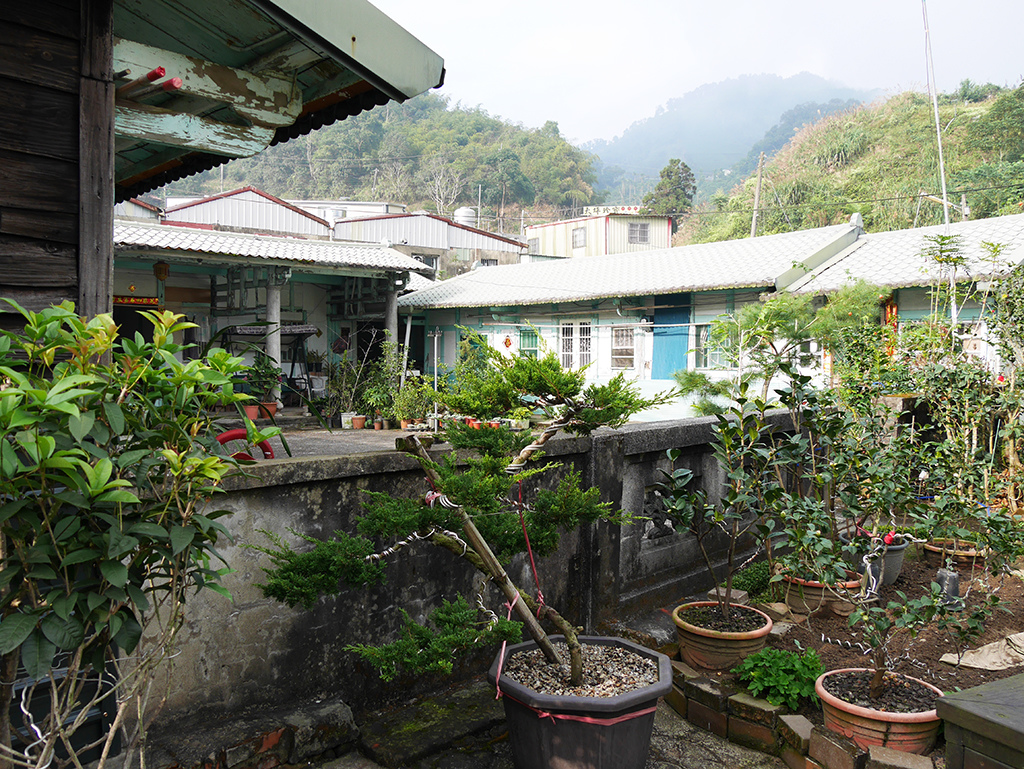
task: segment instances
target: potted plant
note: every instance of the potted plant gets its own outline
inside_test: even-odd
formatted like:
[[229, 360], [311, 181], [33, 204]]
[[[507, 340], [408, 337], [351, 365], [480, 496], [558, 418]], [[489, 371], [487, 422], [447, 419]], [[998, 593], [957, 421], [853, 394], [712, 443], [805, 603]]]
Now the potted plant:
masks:
[[931, 590], [919, 598], [908, 600], [905, 594], [897, 592], [900, 601], [890, 601], [885, 607], [873, 604], [863, 592], [850, 597], [856, 605], [849, 623], [860, 634], [863, 645], [869, 649], [874, 668], [850, 668], [828, 671], [818, 678], [814, 688], [822, 704], [825, 727], [849, 738], [866, 750], [870, 745], [879, 745], [911, 753], [927, 754], [934, 744], [941, 722], [933, 704], [943, 693], [940, 689], [918, 679], [892, 671], [888, 651], [889, 644], [898, 634], [909, 634], [912, 638], [927, 624], [944, 612], [941, 587], [933, 583]]
[[254, 360], [248, 370], [246, 377], [250, 393], [255, 398], [259, 405], [261, 415], [271, 417], [277, 412], [277, 396], [281, 379], [281, 371], [272, 358], [266, 353], [258, 349], [254, 353]]
[[395, 416], [401, 423], [402, 429], [406, 429], [414, 420], [424, 419], [430, 408], [430, 404], [433, 400], [433, 390], [424, 378], [413, 377], [406, 380], [395, 396], [393, 406]]
[[[744, 657], [762, 649], [773, 625], [770, 617], [753, 607], [734, 605], [731, 600], [733, 575], [740, 564], [738, 558], [741, 546], [750, 544], [750, 535], [756, 533], [761, 541], [769, 530], [762, 516], [782, 489], [766, 477], [774, 457], [771, 428], [764, 418], [766, 404], [760, 400], [747, 398], [745, 385], [740, 385], [736, 399], [726, 414], [718, 415], [714, 431], [714, 454], [727, 480], [720, 503], [708, 504], [705, 490], [692, 487], [693, 473], [685, 467], [663, 472], [666, 480], [656, 486], [669, 519], [694, 535], [707, 568], [717, 584], [724, 582], [724, 590], [719, 589], [716, 601], [690, 602], [676, 607], [671, 615], [676, 625], [683, 659], [697, 667], [719, 670], [731, 668]], [[722, 535], [726, 539], [724, 575], [717, 574], [709, 548], [713, 535]], [[680, 456], [679, 449], [666, 452], [673, 466]]]
[[[563, 370], [553, 354], [539, 359], [518, 356], [508, 359], [487, 347], [487, 396], [495, 409], [508, 410], [530, 395], [551, 421], [539, 438], [503, 429], [483, 431], [452, 423], [445, 434], [454, 451], [439, 462], [431, 458], [416, 435], [400, 439], [404, 448], [418, 458], [431, 483], [433, 504], [370, 492], [355, 533], [337, 532], [333, 540], [314, 543], [312, 549], [301, 553], [279, 539], [263, 550], [273, 560], [263, 589], [265, 594], [293, 605], [312, 606], [321, 594], [341, 591], [342, 582], [356, 586], [381, 579], [384, 565], [376, 554], [378, 537], [399, 539], [387, 552], [394, 552], [402, 545], [421, 540], [446, 549], [483, 574], [501, 591], [518, 623], [477, 608], [460, 596], [432, 613], [428, 626], [418, 625], [408, 615], [401, 638], [350, 647], [390, 677], [399, 671], [451, 671], [453, 654], [505, 641], [519, 641], [524, 627], [541, 655], [540, 671], [569, 670], [566, 686], [584, 685], [584, 658], [608, 657], [607, 647], [637, 651], [619, 639], [581, 639], [574, 624], [552, 607], [513, 584], [501, 564], [520, 551], [545, 556], [556, 549], [559, 531], [599, 519], [625, 523], [631, 519], [600, 502], [598, 489], [581, 489], [579, 473], [568, 471], [555, 488], [534, 488], [536, 477], [556, 470], [556, 465], [532, 466], [530, 460], [559, 431], [585, 436], [600, 425], [621, 426], [632, 413], [667, 398], [642, 399], [621, 376], [604, 385], [584, 386], [584, 373]], [[529, 686], [534, 677], [517, 674], [519, 645], [501, 650], [493, 668], [499, 692], [515, 694], [504, 697], [517, 767], [614, 765], [639, 769], [644, 765], [656, 700], [671, 688], [670, 664], [664, 656], [646, 649], [629, 662], [649, 672], [651, 682], [637, 692], [604, 698], [579, 694], [560, 696], [532, 690]], [[541, 625], [549, 622], [561, 636], [551, 638]]]

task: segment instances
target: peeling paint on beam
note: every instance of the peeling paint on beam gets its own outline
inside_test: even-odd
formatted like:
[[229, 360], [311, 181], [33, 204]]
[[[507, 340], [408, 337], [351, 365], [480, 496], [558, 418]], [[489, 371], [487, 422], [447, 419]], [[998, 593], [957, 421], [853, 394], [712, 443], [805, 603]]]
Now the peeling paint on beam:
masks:
[[193, 115], [185, 114], [146, 105], [117, 102], [115, 109], [115, 128], [117, 135], [178, 147], [183, 147], [235, 158], [255, 155], [267, 147], [274, 136], [274, 129], [267, 127], [246, 127], [228, 124]]
[[164, 66], [169, 77], [180, 77], [183, 85], [177, 93], [201, 97], [229, 105], [241, 116], [261, 126], [287, 126], [294, 122], [302, 111], [302, 98], [299, 88], [291, 77], [279, 72], [265, 71], [258, 74], [221, 65], [123, 39], [116, 39], [114, 47], [114, 70], [129, 69], [133, 72], [147, 72], [158, 66]]

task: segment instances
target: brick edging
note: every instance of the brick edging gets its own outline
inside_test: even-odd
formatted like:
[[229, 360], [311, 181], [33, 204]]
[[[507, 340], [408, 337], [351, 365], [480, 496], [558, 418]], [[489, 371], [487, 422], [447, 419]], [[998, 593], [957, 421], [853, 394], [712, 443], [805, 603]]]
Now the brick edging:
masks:
[[829, 730], [815, 726], [804, 716], [786, 713], [785, 708], [755, 697], [744, 691], [732, 691], [678, 660], [673, 660], [673, 688], [664, 700], [681, 716], [696, 726], [737, 744], [779, 757], [791, 769], [934, 769], [932, 760], [928, 757], [878, 747], [866, 752], [851, 741]]

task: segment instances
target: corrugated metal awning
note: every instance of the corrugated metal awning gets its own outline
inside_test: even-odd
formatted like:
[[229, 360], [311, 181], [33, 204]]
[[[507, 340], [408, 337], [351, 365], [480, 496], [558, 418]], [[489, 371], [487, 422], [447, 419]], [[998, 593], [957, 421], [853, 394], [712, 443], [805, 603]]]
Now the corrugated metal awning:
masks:
[[146, 0], [114, 0], [114, 72], [131, 71], [115, 82], [120, 87], [162, 65], [167, 73], [162, 83], [178, 77], [182, 82], [177, 90], [147, 92], [142, 85], [119, 94], [116, 104], [115, 186], [118, 201], [129, 199], [178, 179], [212, 168], [234, 157], [243, 157], [393, 100], [403, 101], [443, 83], [443, 59], [365, 0]]

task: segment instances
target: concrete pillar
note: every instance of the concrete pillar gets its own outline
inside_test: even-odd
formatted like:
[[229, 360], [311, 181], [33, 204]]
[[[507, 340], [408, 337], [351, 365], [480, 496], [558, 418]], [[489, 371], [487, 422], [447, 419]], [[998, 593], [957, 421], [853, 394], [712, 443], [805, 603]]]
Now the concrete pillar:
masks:
[[[281, 290], [290, 278], [290, 271], [286, 268], [274, 268], [271, 272], [266, 291], [266, 318], [267, 324], [266, 353], [280, 369], [282, 359], [280, 330], [281, 326]], [[280, 403], [280, 386], [274, 388], [274, 399]]]
[[388, 339], [394, 343], [398, 343], [398, 332], [399, 328], [398, 319], [398, 304], [397, 306], [398, 293], [393, 281], [389, 286], [386, 293], [384, 319], [385, 327], [388, 334]]

